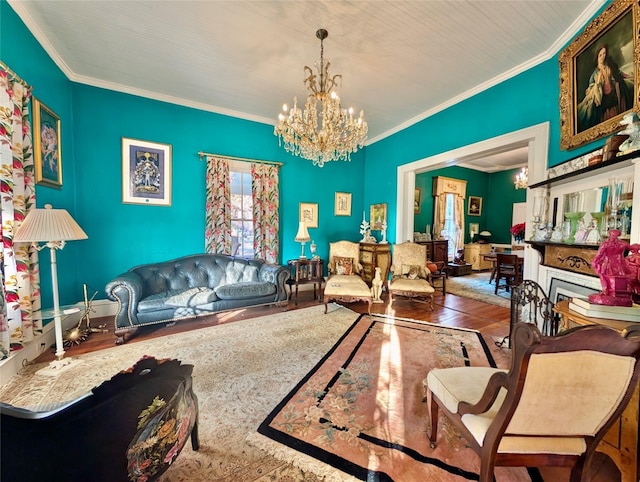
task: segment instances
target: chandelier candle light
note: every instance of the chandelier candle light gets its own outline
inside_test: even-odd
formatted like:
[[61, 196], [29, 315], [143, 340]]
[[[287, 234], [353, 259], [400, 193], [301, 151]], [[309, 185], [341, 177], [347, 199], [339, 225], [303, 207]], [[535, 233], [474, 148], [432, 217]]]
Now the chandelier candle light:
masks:
[[528, 185], [528, 169], [527, 167], [523, 167], [520, 172], [516, 175], [514, 183], [515, 187], [515, 189], [526, 189]]
[[[13, 239], [14, 242], [30, 242], [34, 248], [39, 251], [46, 247], [50, 248], [51, 266], [51, 274], [53, 297], [53, 311], [56, 345], [56, 359], [47, 367], [37, 372], [46, 375], [56, 375], [69, 368], [74, 364], [78, 364], [82, 360], [64, 358], [64, 350], [62, 326], [62, 312], [59, 305], [56, 250], [64, 248], [66, 241], [87, 239], [88, 237], [66, 210], [62, 209], [53, 209], [50, 204], [46, 204], [43, 209], [34, 209], [29, 212], [18, 229]], [[38, 245], [39, 242], [45, 242], [42, 246]]]
[[315, 62], [316, 74], [309, 66], [304, 66], [306, 76], [304, 83], [308, 91], [307, 100], [303, 110], [298, 107], [296, 96], [291, 110], [285, 103], [273, 133], [279, 137], [279, 143], [284, 142], [285, 150], [295, 155], [312, 161], [314, 165], [321, 167], [327, 162], [341, 160], [350, 160], [350, 155], [363, 146], [367, 137], [368, 127], [362, 110], [358, 118], [354, 117], [352, 108], [346, 109], [341, 106], [340, 99], [334, 89], [343, 76], [329, 74], [330, 61], [324, 61], [323, 42], [329, 35], [326, 29], [319, 29], [315, 35], [321, 42], [321, 53], [319, 62]]

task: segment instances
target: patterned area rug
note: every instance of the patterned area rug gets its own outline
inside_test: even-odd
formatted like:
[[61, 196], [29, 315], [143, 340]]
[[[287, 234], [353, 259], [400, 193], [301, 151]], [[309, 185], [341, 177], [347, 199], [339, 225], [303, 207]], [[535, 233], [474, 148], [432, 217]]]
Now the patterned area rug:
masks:
[[309, 370], [326, 354], [358, 317], [357, 313], [332, 303], [327, 314], [323, 314], [324, 305], [263, 317], [255, 318], [136, 343], [130, 343], [80, 356], [85, 362], [55, 378], [35, 374], [44, 364], [26, 366], [22, 372], [0, 388], [0, 400], [17, 406], [34, 407], [77, 398], [119, 371], [130, 367], [145, 354], [161, 358], [175, 358], [194, 365], [193, 380], [194, 390], [199, 399], [201, 448], [197, 453], [187, 444], [172, 466], [161, 478], [160, 482], [210, 482], [214, 481], [235, 482], [299, 481], [314, 482], [322, 480], [312, 472], [304, 472], [293, 465], [282, 461], [249, 444], [246, 439], [259, 425], [274, 407]]
[[[422, 381], [432, 367], [465, 366], [507, 366], [507, 355], [499, 352], [495, 358], [479, 332], [442, 327], [424, 322], [387, 317], [362, 315], [344, 336], [277, 406], [260, 426], [252, 441], [275, 456], [332, 481], [361, 480], [411, 482], [426, 481], [451, 482], [478, 479], [479, 459], [443, 415], [441, 419], [437, 448], [431, 449], [427, 440], [428, 420]], [[530, 475], [526, 469], [498, 467], [496, 471], [496, 481], [508, 482], [539, 480], [536, 470]], [[340, 469], [345, 474], [336, 474], [334, 468]]]
[[503, 307], [510, 308], [510, 293], [503, 289], [498, 289], [498, 295], [494, 294], [495, 286], [494, 282], [489, 284], [490, 274], [488, 270], [487, 272], [479, 272], [464, 276], [450, 277], [446, 281], [447, 292], [459, 296], [479, 300], [491, 304], [498, 305]]

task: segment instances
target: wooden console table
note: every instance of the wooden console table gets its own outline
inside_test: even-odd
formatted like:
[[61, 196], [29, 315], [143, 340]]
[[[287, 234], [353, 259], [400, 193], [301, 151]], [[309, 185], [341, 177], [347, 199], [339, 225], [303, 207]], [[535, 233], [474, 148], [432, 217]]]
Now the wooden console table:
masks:
[[[638, 384], [631, 400], [618, 421], [614, 424], [598, 446], [597, 450], [609, 456], [614, 462], [620, 471], [622, 476], [621, 482], [638, 482], [640, 475], [639, 447], [640, 437], [638, 430], [638, 419], [640, 411], [640, 384]], [[565, 330], [576, 326], [597, 324], [609, 326], [617, 330], [622, 331], [628, 327], [637, 324], [633, 322], [588, 317], [569, 309], [569, 300], [562, 300], [555, 305], [554, 311], [559, 314], [562, 320], [561, 330]]]

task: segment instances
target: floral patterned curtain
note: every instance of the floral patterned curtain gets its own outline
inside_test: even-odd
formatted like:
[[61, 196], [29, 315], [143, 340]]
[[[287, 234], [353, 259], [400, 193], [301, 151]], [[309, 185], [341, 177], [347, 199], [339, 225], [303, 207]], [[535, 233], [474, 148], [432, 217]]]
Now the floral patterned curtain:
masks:
[[464, 249], [464, 242], [465, 230], [464, 215], [465, 199], [459, 195], [455, 195], [454, 206], [454, 216], [456, 227], [455, 251], [453, 252], [453, 256], [460, 249]]
[[32, 313], [40, 308], [39, 269], [37, 251], [25, 243], [14, 247], [13, 235], [27, 214], [35, 205], [34, 158], [33, 160], [31, 127], [28, 105], [32, 89], [0, 63], [0, 189], [2, 194], [0, 198], [0, 221], [3, 246], [0, 265], [0, 292], [5, 306], [0, 319], [0, 344], [3, 354], [20, 348], [33, 339], [34, 334], [42, 330], [42, 320], [33, 321]]
[[279, 254], [279, 195], [278, 174], [279, 166], [274, 164], [251, 163], [253, 210], [254, 242], [254, 249], [255, 257], [262, 259], [270, 263], [277, 263]]
[[206, 197], [205, 246], [205, 252], [230, 254], [232, 245], [231, 226], [231, 197], [229, 163], [228, 159], [220, 157], [207, 156], [206, 185]]

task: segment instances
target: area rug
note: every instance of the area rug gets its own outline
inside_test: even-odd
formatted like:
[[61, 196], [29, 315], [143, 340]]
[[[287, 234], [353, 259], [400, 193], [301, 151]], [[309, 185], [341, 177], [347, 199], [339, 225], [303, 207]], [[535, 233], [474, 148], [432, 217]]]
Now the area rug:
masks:
[[193, 452], [189, 442], [160, 481], [165, 482], [210, 482], [214, 481], [233, 482], [301, 481], [317, 482], [322, 479], [312, 472], [304, 472], [293, 465], [282, 461], [249, 444], [246, 439], [277, 404], [295, 385], [334, 345], [358, 317], [357, 313], [335, 304], [329, 304], [329, 312], [325, 315], [323, 305], [240, 321], [115, 347], [79, 356], [85, 362], [55, 378], [34, 374], [43, 364], [28, 366], [0, 388], [0, 400], [19, 406], [34, 407], [65, 400], [72, 400], [122, 370], [131, 366], [144, 355], [174, 358], [193, 365], [193, 387], [198, 397], [200, 411], [199, 427], [201, 451]]
[[[437, 447], [431, 450], [427, 439], [428, 407], [424, 400], [423, 380], [431, 368], [458, 366], [506, 366], [508, 361], [504, 352], [497, 360], [478, 331], [443, 327], [425, 322], [387, 317], [362, 315], [327, 354], [274, 409], [251, 439], [253, 443], [280, 458], [332, 481], [360, 480], [409, 482], [428, 481], [449, 482], [478, 480], [479, 459], [445, 417], [441, 417]], [[535, 470], [530, 474], [526, 469], [498, 467], [495, 480], [503, 482], [540, 480]], [[345, 473], [336, 475], [335, 467]]]
[[500, 306], [510, 309], [510, 293], [503, 289], [498, 290], [498, 295], [494, 294], [495, 287], [495, 283], [489, 283], [491, 272], [480, 272], [467, 275], [448, 278], [446, 284], [446, 292], [459, 296], [478, 300], [483, 302]]

